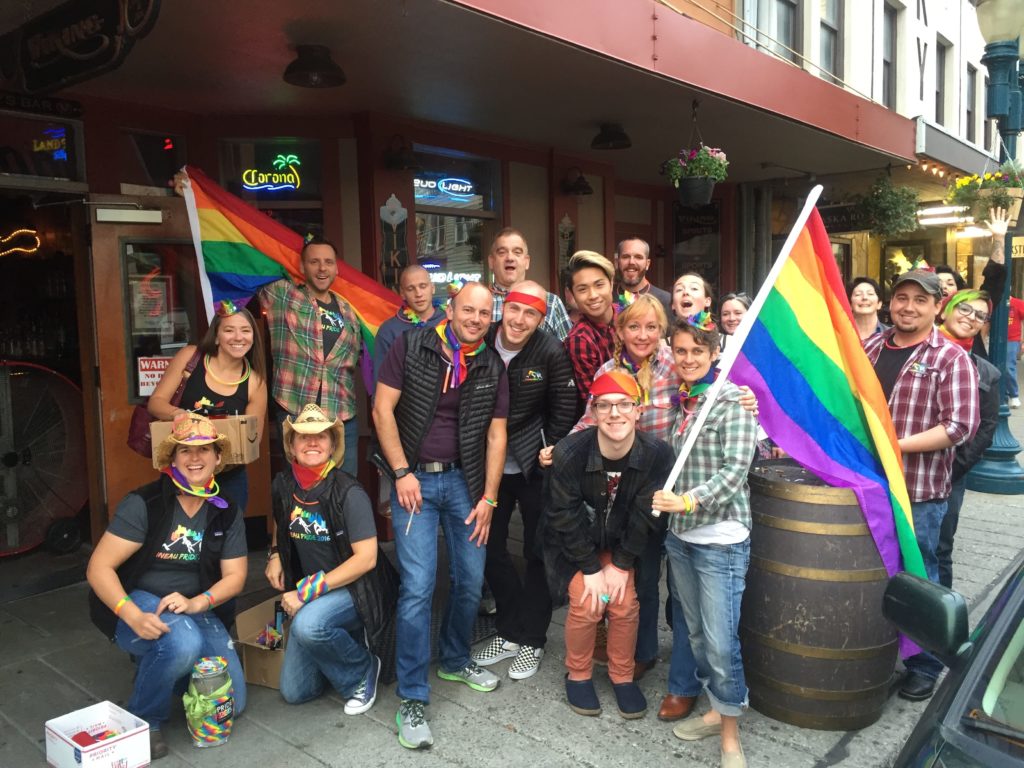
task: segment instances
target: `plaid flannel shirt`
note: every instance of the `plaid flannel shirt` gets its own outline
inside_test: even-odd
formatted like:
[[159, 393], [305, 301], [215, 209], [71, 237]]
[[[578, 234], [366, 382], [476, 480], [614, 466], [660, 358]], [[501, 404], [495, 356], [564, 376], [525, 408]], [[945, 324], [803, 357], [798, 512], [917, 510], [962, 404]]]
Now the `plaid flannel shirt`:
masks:
[[[671, 398], [678, 393], [681, 380], [675, 368], [673, 356], [669, 346], [661, 343], [651, 363], [652, 371], [652, 385], [648, 397], [648, 402], [644, 404], [636, 426], [638, 430], [667, 442], [669, 441], [678, 410], [673, 404]], [[589, 407], [571, 431], [576, 432], [596, 424]], [[617, 359], [608, 359], [596, 372], [594, 378], [619, 367]]]
[[614, 340], [615, 334], [613, 326], [609, 324], [598, 326], [583, 314], [565, 339], [564, 344], [573, 366], [576, 385], [580, 398], [586, 401], [597, 370], [612, 357], [614, 350]]
[[[974, 437], [980, 419], [978, 374], [967, 352], [945, 339], [938, 329], [933, 328], [928, 337], [913, 351], [901, 370], [889, 400], [889, 407], [898, 439], [913, 435], [941, 424], [956, 447]], [[951, 491], [951, 476], [955, 447], [934, 451], [903, 454], [905, 477], [910, 500], [916, 502], [947, 498]], [[877, 361], [884, 344], [892, 339], [895, 331], [891, 329], [866, 339], [864, 349], [873, 366]]]
[[[692, 514], [670, 514], [669, 528], [675, 535], [702, 526], [733, 519], [739, 521], [749, 530], [752, 526], [747, 475], [755, 452], [758, 424], [752, 413], [744, 409], [739, 402], [741, 392], [736, 385], [726, 381], [675, 484], [675, 494], [692, 493], [700, 504]], [[695, 412], [688, 415], [677, 409], [671, 443], [677, 455], [695, 421]], [[705, 394], [697, 397], [696, 411], [704, 406]]]
[[335, 292], [344, 328], [325, 360], [321, 322], [316, 302], [305, 286], [297, 286], [285, 278], [269, 284], [260, 291], [260, 299], [266, 315], [270, 334], [274, 371], [273, 396], [279, 405], [295, 417], [306, 404], [316, 402], [319, 393], [321, 407], [330, 416], [348, 420], [356, 416], [354, 373], [361, 351], [361, 332], [357, 317], [347, 302]]
[[[564, 342], [569, 333], [572, 326], [569, 319], [568, 314], [561, 299], [555, 294], [548, 292], [546, 300], [547, 310], [545, 317], [540, 327], [555, 336], [560, 342]], [[507, 289], [492, 283], [491, 288], [493, 300], [492, 323], [499, 323], [501, 319], [503, 306]]]

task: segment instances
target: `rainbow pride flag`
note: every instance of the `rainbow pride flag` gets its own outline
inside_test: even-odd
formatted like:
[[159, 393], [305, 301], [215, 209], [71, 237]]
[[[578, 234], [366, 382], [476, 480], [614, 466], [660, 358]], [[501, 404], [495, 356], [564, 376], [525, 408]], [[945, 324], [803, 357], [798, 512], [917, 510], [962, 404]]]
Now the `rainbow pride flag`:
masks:
[[[263, 285], [287, 277], [296, 282], [303, 282], [300, 255], [304, 243], [303, 237], [226, 191], [193, 166], [186, 166], [184, 170], [190, 181], [185, 193], [196, 251], [202, 268], [200, 272], [207, 312], [211, 313], [215, 303], [224, 299], [248, 299]], [[375, 336], [380, 325], [395, 314], [401, 302], [398, 295], [338, 259], [338, 276], [331, 287], [348, 302], [359, 318], [365, 351], [372, 361]]]
[[889, 576], [904, 570], [925, 579], [922, 557], [917, 544], [896, 434], [880, 383], [864, 351], [853, 323], [852, 313], [826, 231], [811, 200], [805, 223], [791, 234], [792, 248], [787, 259], [784, 250], [738, 331], [729, 380], [749, 386], [758, 396], [761, 423], [768, 435], [795, 460], [832, 486], [847, 487], [855, 494]]

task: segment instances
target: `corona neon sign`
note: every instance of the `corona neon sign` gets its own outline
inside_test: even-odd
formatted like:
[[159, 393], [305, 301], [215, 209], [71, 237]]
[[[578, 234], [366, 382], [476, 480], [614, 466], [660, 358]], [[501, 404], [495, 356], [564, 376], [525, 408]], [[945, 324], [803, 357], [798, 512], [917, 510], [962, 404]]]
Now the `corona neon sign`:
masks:
[[301, 163], [297, 155], [291, 154], [278, 154], [272, 164], [275, 171], [263, 171], [253, 168], [247, 169], [242, 172], [242, 187], [249, 191], [280, 191], [284, 190], [295, 191], [301, 187], [301, 178], [297, 168]]

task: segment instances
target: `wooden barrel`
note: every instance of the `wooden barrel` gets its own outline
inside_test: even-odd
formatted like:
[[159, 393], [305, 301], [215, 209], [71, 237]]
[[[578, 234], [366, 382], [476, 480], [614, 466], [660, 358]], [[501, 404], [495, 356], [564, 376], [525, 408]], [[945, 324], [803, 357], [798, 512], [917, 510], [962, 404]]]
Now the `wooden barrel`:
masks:
[[789, 460], [757, 463], [749, 475], [753, 519], [751, 558], [741, 612], [740, 637], [751, 706], [769, 717], [801, 727], [829, 730], [853, 730], [873, 724], [880, 716], [892, 683], [898, 648], [896, 630], [882, 616], [882, 599], [888, 576], [852, 491], [825, 486], [819, 479]]

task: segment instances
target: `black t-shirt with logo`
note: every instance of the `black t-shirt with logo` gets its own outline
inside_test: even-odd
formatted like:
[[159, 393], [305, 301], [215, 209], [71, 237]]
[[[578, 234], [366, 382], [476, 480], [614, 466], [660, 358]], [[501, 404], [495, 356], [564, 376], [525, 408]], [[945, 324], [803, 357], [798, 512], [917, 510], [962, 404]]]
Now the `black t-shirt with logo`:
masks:
[[921, 344], [917, 344], [905, 347], [893, 348], [883, 344], [874, 367], [887, 401], [889, 400], [894, 389], [900, 373], [910, 356]]
[[326, 303], [316, 299], [318, 314], [320, 319], [324, 350], [324, 358], [328, 356], [341, 334], [345, 324], [344, 318], [341, 313], [337, 298], [332, 295], [331, 301]]
[[[135, 587], [161, 597], [176, 591], [189, 599], [200, 593], [199, 556], [202, 550], [204, 533], [211, 513], [211, 506], [205, 502], [191, 519], [175, 500], [172, 522], [165, 540], [157, 549], [153, 561], [141, 574]], [[131, 492], [119, 504], [107, 530], [118, 537], [141, 544], [145, 541], [148, 527], [148, 514], [143, 498]], [[248, 552], [242, 515], [238, 513], [229, 529], [224, 533], [226, 537], [222, 553], [223, 560], [247, 556]]]
[[[327, 524], [329, 517], [320, 507], [318, 487], [306, 492], [299, 490], [292, 497], [288, 520], [288, 533], [297, 553], [299, 568], [303, 574], [310, 575], [322, 570], [327, 573], [342, 563], [334, 540], [334, 532], [329, 530]], [[362, 488], [354, 487], [347, 494], [342, 514], [350, 543], [376, 537], [376, 527], [373, 516], [373, 509], [368, 496]]]

